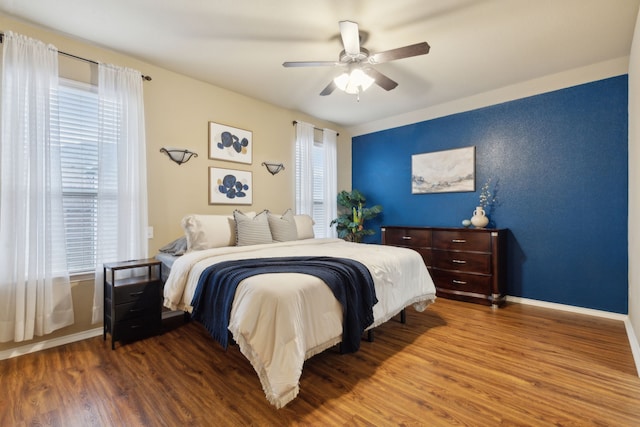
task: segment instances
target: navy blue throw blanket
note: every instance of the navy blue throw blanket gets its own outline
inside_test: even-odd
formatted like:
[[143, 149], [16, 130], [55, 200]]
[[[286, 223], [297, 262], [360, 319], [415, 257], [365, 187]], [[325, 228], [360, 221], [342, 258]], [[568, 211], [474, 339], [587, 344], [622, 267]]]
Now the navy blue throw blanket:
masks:
[[199, 279], [191, 305], [193, 306], [192, 317], [203, 324], [212, 336], [226, 349], [228, 344], [228, 327], [232, 304], [238, 284], [243, 280], [254, 275], [274, 273], [301, 273], [315, 276], [323, 280], [332, 291], [337, 300], [342, 304], [344, 316], [343, 327], [343, 343], [341, 347], [343, 353], [355, 352], [359, 349], [361, 337], [364, 330], [373, 323], [373, 307], [377, 302], [373, 280], [368, 269], [359, 262], [344, 258], [311, 256], [309, 257], [289, 257], [246, 259], [220, 262], [205, 269]]

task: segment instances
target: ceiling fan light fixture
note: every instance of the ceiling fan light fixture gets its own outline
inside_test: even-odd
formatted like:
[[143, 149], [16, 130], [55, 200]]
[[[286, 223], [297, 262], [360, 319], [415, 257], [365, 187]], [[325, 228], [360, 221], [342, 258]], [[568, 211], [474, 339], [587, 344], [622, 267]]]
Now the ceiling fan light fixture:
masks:
[[366, 74], [365, 74], [363, 70], [359, 68], [355, 68], [348, 73], [347, 72], [343, 73], [335, 78], [334, 82], [338, 88], [349, 94], [357, 94], [366, 90], [374, 83], [374, 79]]
[[366, 91], [374, 83], [386, 91], [390, 91], [397, 87], [398, 83], [375, 69], [375, 65], [396, 60], [423, 55], [429, 53], [430, 47], [427, 42], [422, 42], [372, 54], [362, 46], [363, 40], [357, 23], [350, 21], [339, 21], [340, 35], [344, 49], [340, 52], [338, 61], [287, 61], [281, 64], [285, 67], [302, 67], [333, 66], [348, 67], [346, 72], [333, 79], [318, 95], [323, 96], [330, 95], [337, 88], [348, 94], [355, 94], [359, 100], [359, 93]]

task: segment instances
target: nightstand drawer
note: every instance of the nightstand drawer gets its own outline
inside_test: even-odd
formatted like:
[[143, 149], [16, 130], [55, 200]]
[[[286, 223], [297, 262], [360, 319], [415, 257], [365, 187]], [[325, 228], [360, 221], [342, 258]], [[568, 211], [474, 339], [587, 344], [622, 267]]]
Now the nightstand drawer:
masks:
[[151, 299], [155, 302], [159, 301], [160, 296], [161, 282], [157, 280], [152, 280], [152, 281], [123, 285], [116, 285], [114, 291], [116, 304], [119, 304], [138, 300], [142, 299], [147, 300]]
[[491, 237], [489, 233], [468, 231], [451, 231], [433, 230], [433, 247], [436, 248], [446, 250], [474, 251], [483, 252], [491, 252]]
[[431, 232], [430, 230], [395, 228], [387, 228], [385, 232], [385, 244], [390, 245], [411, 247], [412, 248], [421, 248], [419, 247], [427, 248], [431, 246]]
[[450, 290], [487, 295], [491, 294], [491, 276], [478, 275], [433, 269], [432, 274], [436, 287]]
[[142, 299], [137, 301], [116, 305], [115, 310], [115, 321], [117, 322], [134, 319], [141, 317], [157, 315], [159, 311], [161, 312], [160, 300], [159, 295], [157, 299]]
[[161, 327], [161, 318], [158, 316], [145, 316], [117, 323], [116, 335], [116, 339], [120, 340], [121, 339], [128, 341], [141, 338], [158, 332]]
[[487, 274], [491, 274], [491, 254], [487, 253], [467, 252], [433, 250], [433, 267], [440, 269]]

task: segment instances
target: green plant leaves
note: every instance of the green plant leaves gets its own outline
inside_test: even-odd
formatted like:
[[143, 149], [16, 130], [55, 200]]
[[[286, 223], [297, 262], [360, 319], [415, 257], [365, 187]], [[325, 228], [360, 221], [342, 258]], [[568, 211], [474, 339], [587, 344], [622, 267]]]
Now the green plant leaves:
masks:
[[348, 241], [361, 242], [364, 236], [375, 234], [374, 230], [364, 228], [365, 221], [372, 219], [382, 212], [382, 206], [378, 205], [368, 208], [366, 206], [366, 197], [359, 191], [355, 188], [351, 192], [341, 191], [337, 197], [338, 210], [339, 216], [330, 223], [331, 226], [336, 225], [338, 237]]

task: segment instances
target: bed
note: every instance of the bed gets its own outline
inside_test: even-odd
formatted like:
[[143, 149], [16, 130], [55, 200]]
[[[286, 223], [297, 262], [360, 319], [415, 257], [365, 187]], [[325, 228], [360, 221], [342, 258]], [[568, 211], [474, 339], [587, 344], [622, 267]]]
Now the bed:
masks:
[[[293, 273], [275, 273], [250, 276], [238, 284], [231, 306], [228, 330], [242, 353], [249, 360], [259, 377], [267, 400], [277, 408], [283, 407], [298, 395], [300, 378], [305, 360], [341, 342], [344, 322], [343, 308], [327, 285], [319, 278], [309, 274]], [[336, 257], [353, 260], [367, 267], [373, 281], [377, 302], [373, 307], [373, 321], [366, 329], [376, 328], [412, 304], [417, 311], [422, 311], [435, 300], [435, 287], [420, 255], [411, 249], [388, 246], [353, 243], [337, 239], [316, 239], [297, 224], [296, 238], [283, 241], [274, 241], [281, 235], [271, 226], [271, 241], [263, 243], [254, 241], [237, 246], [242, 240], [242, 233], [229, 237], [229, 242], [236, 240], [234, 245], [226, 244], [202, 249], [196, 240], [202, 237], [202, 217], [194, 232], [192, 219], [182, 220], [189, 246], [182, 256], [164, 256], [163, 265], [171, 265], [164, 289], [164, 304], [168, 309], [193, 312], [193, 300], [201, 275], [213, 265], [232, 260], [250, 260], [305, 256], [310, 257]], [[230, 222], [231, 232], [237, 232], [241, 222]], [[227, 239], [226, 233], [222, 238], [216, 230], [221, 243]]]

